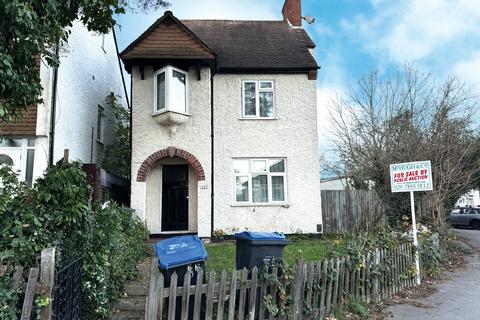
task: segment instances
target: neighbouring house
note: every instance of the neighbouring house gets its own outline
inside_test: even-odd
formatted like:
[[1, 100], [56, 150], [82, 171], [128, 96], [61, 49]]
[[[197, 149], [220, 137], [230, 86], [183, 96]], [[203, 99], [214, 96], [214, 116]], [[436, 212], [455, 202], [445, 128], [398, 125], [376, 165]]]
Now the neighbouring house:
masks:
[[[323, 178], [320, 180], [320, 184], [321, 190], [356, 190], [354, 179], [350, 177], [346, 176], [332, 176], [334, 177]], [[368, 190], [372, 190], [375, 186], [375, 182], [371, 180], [365, 180], [363, 184], [363, 188], [368, 188]]]
[[461, 196], [456, 203], [455, 206], [460, 207], [468, 206], [475, 207], [480, 207], [480, 190], [477, 190], [473, 189]]
[[230, 234], [238, 230], [280, 231], [286, 233], [315, 233], [321, 231], [322, 217], [321, 209], [316, 94], [317, 64], [312, 54], [315, 45], [302, 27], [301, 0], [286, 0], [283, 9], [283, 21], [198, 20], [180, 20], [168, 10], [120, 54], [126, 69], [132, 76], [132, 164], [131, 205], [145, 222], [151, 234], [180, 233], [193, 232], [202, 237], [209, 237], [217, 230]]
[[351, 179], [345, 176], [332, 176], [334, 177], [323, 178], [320, 180], [320, 184], [321, 190], [345, 190], [354, 189]]
[[46, 168], [63, 158], [65, 149], [69, 149], [69, 160], [82, 160], [88, 172], [97, 175], [96, 180], [111, 180], [105, 172], [98, 174], [98, 163], [101, 157], [103, 147], [112, 141], [112, 130], [111, 126], [112, 112], [104, 103], [107, 95], [112, 92], [120, 96], [122, 105], [128, 106], [127, 97], [115, 39], [113, 31], [107, 34], [90, 33], [80, 22], [74, 22], [68, 44], [58, 49], [60, 60], [59, 68], [49, 67], [37, 57], [43, 93], [43, 103], [28, 108], [23, 118], [9, 123], [0, 123], [0, 164], [11, 164], [19, 173], [19, 178], [31, 185], [36, 178], [42, 175]]

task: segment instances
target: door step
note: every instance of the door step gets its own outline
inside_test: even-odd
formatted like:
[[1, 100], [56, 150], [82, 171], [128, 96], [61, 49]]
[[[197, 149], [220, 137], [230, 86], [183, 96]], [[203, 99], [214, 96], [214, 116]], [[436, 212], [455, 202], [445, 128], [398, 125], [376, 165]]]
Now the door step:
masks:
[[145, 317], [145, 312], [143, 311], [120, 311], [116, 312], [114, 311], [110, 319], [113, 320], [137, 320], [144, 319]]
[[148, 295], [148, 288], [144, 286], [140, 285], [128, 285], [124, 287], [124, 291], [125, 295], [130, 297], [135, 296], [144, 296], [144, 297]]
[[138, 265], [139, 272], [139, 276], [126, 283], [124, 287], [122, 296], [114, 303], [113, 310], [110, 320], [136, 320], [145, 319], [145, 312], [148, 293], [148, 286], [150, 271], [150, 267], [151, 257], [147, 257]]
[[124, 297], [119, 299], [113, 306], [114, 310], [123, 311], [145, 311], [146, 301], [146, 296], [133, 296], [131, 297]]

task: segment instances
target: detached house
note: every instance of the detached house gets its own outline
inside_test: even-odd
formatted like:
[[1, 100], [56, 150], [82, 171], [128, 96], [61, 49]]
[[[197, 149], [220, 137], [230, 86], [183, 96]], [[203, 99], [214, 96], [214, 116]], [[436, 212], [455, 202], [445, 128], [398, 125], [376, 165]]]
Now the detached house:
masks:
[[90, 168], [95, 168], [101, 158], [104, 146], [112, 141], [111, 110], [104, 104], [106, 96], [112, 92], [121, 96], [120, 102], [127, 107], [126, 93], [118, 57], [118, 52], [113, 32], [102, 34], [89, 32], [80, 22], [76, 21], [71, 28], [68, 44], [58, 49], [60, 64], [59, 68], [52, 68], [38, 58], [39, 71], [43, 90], [43, 103], [29, 107], [22, 119], [8, 123], [0, 123], [0, 164], [10, 164], [19, 174], [19, 179], [31, 185], [36, 178], [43, 175], [44, 169], [63, 158], [65, 149], [69, 149], [69, 159], [80, 160]]
[[287, 0], [283, 7], [283, 21], [179, 20], [169, 10], [122, 52], [121, 57], [127, 70], [132, 76], [132, 166], [131, 205], [145, 222], [151, 234], [191, 232], [209, 238], [216, 229], [230, 234], [239, 230], [281, 231], [287, 233], [321, 233], [320, 183], [316, 99], [316, 82], [318, 66], [312, 55], [315, 45], [302, 27], [301, 6], [300, 0]]

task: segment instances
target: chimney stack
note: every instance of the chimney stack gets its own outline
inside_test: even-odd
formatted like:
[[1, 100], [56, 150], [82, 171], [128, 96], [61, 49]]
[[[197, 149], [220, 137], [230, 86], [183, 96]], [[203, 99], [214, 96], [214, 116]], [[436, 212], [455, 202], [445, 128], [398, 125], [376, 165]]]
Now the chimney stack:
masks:
[[301, 27], [302, 25], [301, 8], [301, 0], [285, 0], [285, 2], [282, 9], [283, 20], [288, 22], [294, 27]]

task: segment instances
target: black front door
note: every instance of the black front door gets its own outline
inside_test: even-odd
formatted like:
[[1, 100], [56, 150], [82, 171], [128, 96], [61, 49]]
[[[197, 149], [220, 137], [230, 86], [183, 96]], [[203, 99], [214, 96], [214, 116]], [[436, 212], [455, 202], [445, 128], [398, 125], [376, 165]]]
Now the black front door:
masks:
[[162, 222], [161, 220], [162, 231], [177, 231], [188, 230], [188, 165], [163, 165], [162, 212]]

